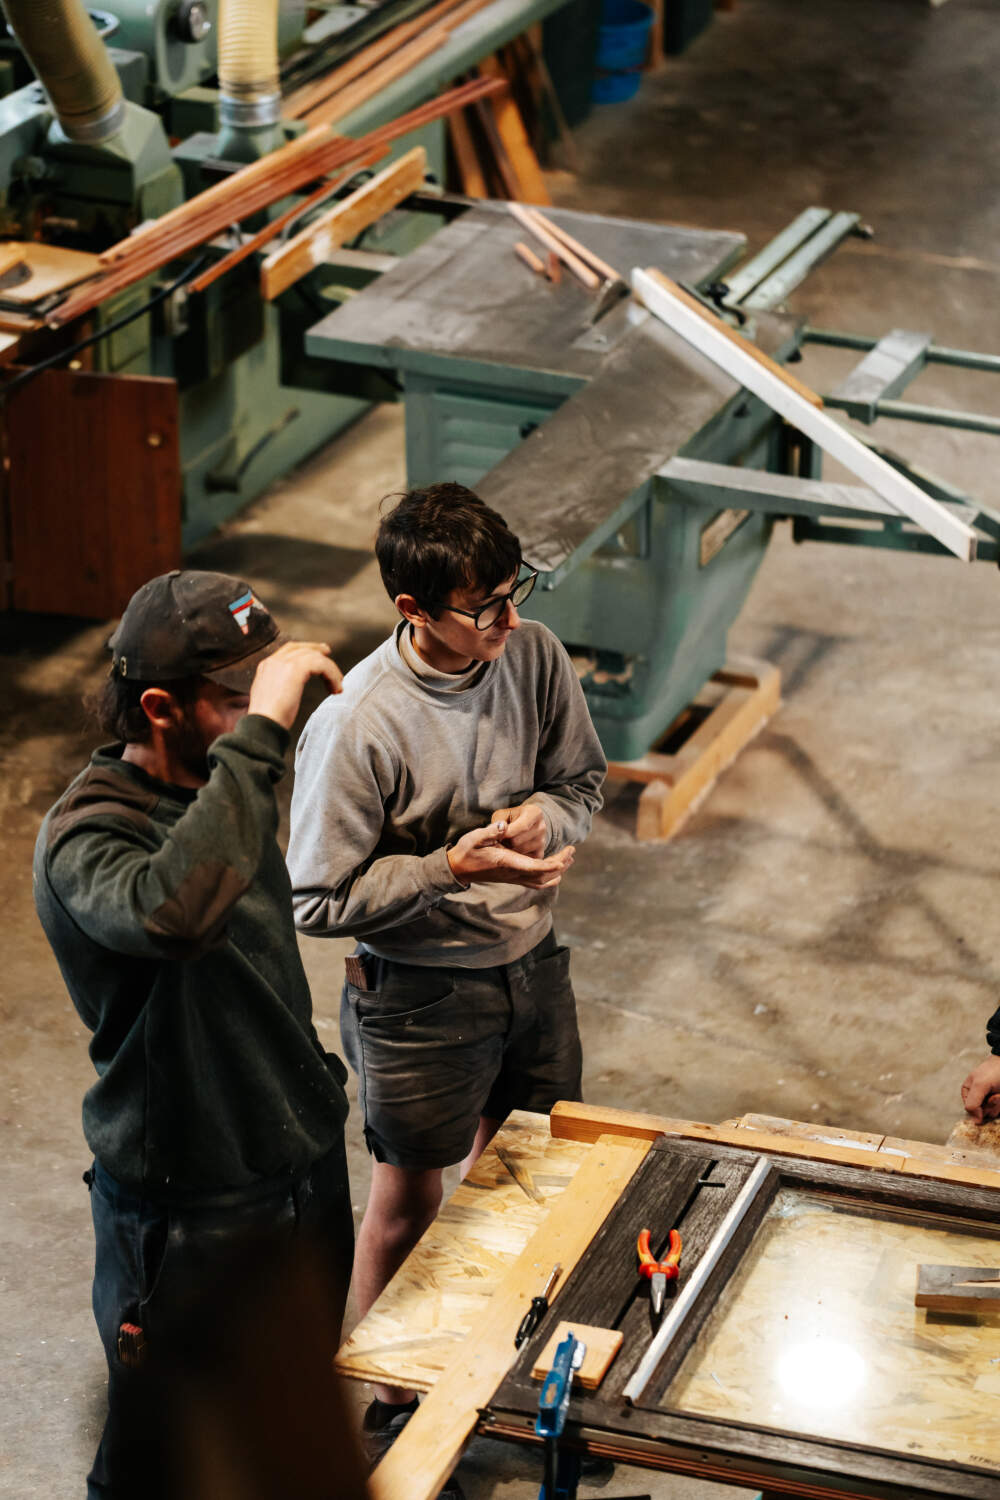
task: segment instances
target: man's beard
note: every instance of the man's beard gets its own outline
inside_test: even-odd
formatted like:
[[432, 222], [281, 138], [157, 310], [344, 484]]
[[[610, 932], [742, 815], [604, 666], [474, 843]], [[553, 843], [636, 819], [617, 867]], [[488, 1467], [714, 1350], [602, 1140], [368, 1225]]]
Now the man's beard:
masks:
[[191, 707], [187, 704], [183, 710], [183, 717], [181, 722], [172, 733], [170, 741], [170, 752], [176, 762], [192, 775], [204, 780], [208, 779], [210, 769], [207, 755], [208, 747], [205, 742], [203, 733], [193, 719]]

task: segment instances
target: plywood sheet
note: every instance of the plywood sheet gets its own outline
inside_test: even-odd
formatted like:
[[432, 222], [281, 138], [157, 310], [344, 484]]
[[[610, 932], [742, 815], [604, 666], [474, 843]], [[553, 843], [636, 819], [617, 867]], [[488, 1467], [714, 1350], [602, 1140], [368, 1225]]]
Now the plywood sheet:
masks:
[[[512, 1114], [465, 1181], [457, 1189], [395, 1277], [337, 1354], [337, 1366], [348, 1378], [385, 1381], [423, 1391], [429, 1390], [457, 1351], [457, 1346], [477, 1325], [493, 1292], [591, 1151], [588, 1144], [551, 1138], [548, 1117], [519, 1111]], [[497, 1154], [497, 1145], [525, 1177], [522, 1187]]]
[[918, 1265], [926, 1263], [996, 1266], [1000, 1240], [977, 1226], [959, 1232], [936, 1220], [840, 1204], [821, 1196], [788, 1189], [780, 1192], [747, 1257], [721, 1298], [669, 1391], [668, 1408], [847, 1442], [901, 1450], [925, 1458], [1000, 1468], [1000, 1426], [996, 1421], [996, 1398], [1000, 1391], [1000, 1312], [975, 1317], [942, 1315], [913, 1307]]

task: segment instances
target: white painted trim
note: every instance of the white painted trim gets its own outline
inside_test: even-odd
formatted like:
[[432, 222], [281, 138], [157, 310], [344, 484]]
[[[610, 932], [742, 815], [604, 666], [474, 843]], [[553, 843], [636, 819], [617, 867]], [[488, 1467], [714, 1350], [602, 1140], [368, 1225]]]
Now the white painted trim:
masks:
[[660, 320], [853, 473], [899, 513], [912, 519], [963, 561], [973, 561], [976, 555], [976, 536], [973, 530], [890, 466], [824, 411], [818, 409], [743, 349], [728, 334], [667, 290], [658, 279], [638, 267], [632, 271], [632, 289], [640, 301]]

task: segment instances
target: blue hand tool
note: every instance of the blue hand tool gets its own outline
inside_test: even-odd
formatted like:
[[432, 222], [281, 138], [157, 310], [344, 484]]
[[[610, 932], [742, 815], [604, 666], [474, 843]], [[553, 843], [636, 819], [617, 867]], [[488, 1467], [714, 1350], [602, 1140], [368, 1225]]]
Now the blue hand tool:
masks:
[[560, 1450], [558, 1444], [565, 1425], [574, 1371], [579, 1368], [586, 1353], [586, 1345], [569, 1331], [564, 1340], [557, 1346], [552, 1366], [542, 1385], [535, 1433], [545, 1439], [545, 1465], [543, 1482], [537, 1500], [575, 1500], [580, 1472], [580, 1455], [574, 1451]]

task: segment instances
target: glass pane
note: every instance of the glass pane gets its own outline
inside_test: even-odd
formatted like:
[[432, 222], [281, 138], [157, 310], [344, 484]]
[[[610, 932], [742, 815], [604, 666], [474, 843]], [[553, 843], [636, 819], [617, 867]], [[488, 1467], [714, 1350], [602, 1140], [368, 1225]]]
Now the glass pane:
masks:
[[988, 1267], [1000, 1265], [1000, 1242], [986, 1229], [939, 1219], [876, 1210], [794, 1190], [780, 1191], [740, 1268], [728, 1284], [669, 1389], [662, 1406], [808, 1435], [832, 1438], [932, 1458], [1000, 1468], [1000, 1314], [939, 1314], [913, 1306], [919, 1263]]

